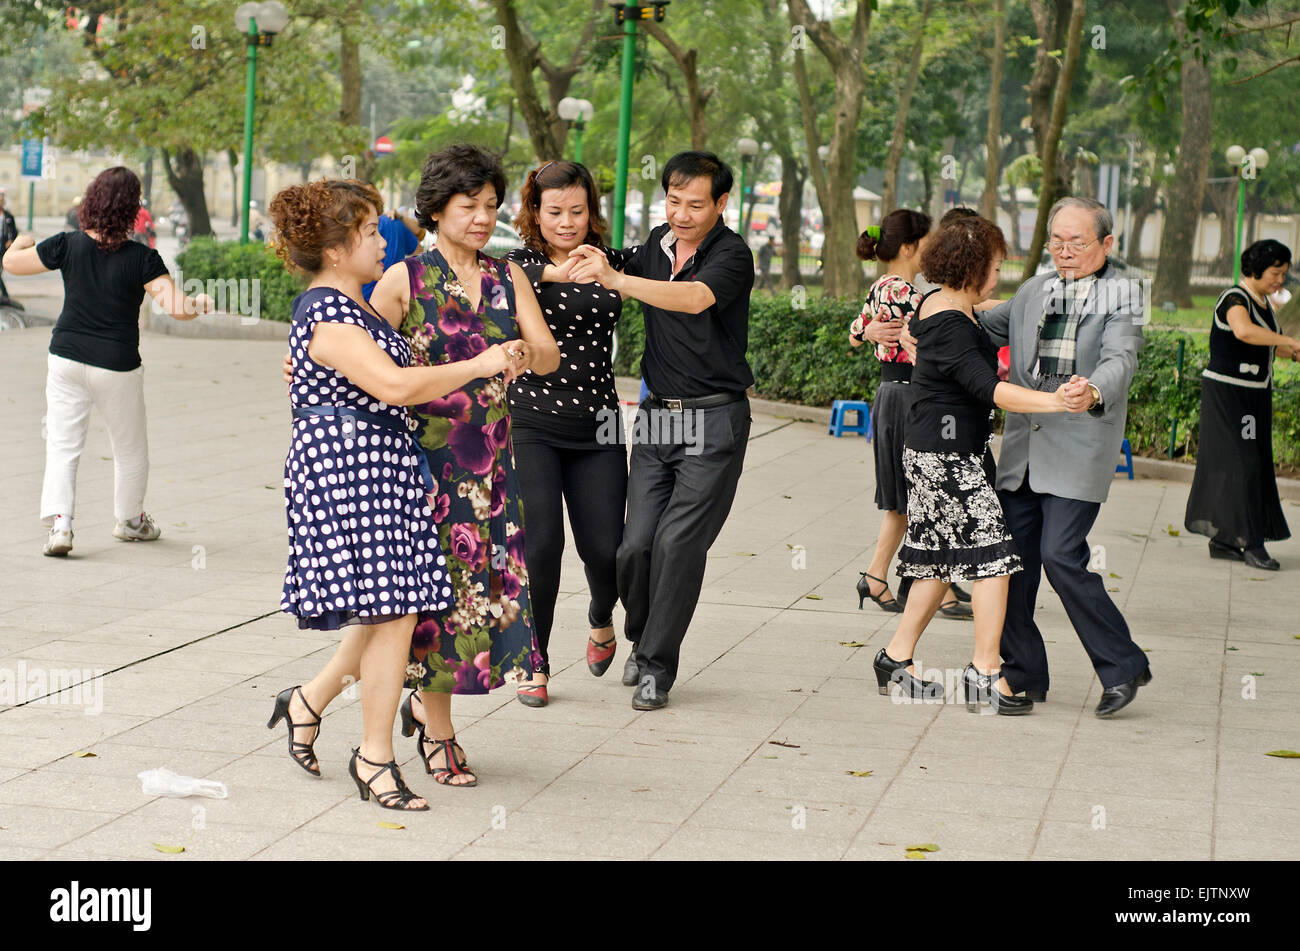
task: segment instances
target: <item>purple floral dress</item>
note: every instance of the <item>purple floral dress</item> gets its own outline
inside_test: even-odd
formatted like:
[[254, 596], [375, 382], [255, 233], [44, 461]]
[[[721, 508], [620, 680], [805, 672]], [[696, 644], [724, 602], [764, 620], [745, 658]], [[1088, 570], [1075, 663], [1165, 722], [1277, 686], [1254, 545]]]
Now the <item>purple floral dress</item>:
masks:
[[[474, 380], [442, 399], [411, 408], [419, 426], [418, 435], [435, 481], [433, 514], [455, 596], [454, 605], [436, 619], [422, 619], [415, 631], [406, 679], [409, 687], [437, 693], [482, 694], [518, 676], [527, 677], [538, 657], [528, 595], [523, 509], [511, 446], [509, 405], [504, 377]], [[400, 329], [411, 346], [414, 365], [435, 365], [472, 358], [493, 344], [519, 338], [513, 285], [506, 262], [480, 254], [481, 301], [474, 311], [455, 274], [442, 255], [435, 249], [405, 260], [410, 280], [410, 305]]]

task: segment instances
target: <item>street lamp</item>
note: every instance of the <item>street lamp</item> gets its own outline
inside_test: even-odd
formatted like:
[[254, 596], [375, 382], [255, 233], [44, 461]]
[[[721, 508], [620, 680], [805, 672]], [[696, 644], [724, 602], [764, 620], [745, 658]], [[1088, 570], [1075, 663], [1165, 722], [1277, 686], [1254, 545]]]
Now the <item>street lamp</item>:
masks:
[[1265, 149], [1257, 147], [1248, 152], [1241, 146], [1233, 144], [1225, 152], [1225, 156], [1230, 165], [1237, 169], [1239, 187], [1238, 196], [1233, 271], [1233, 280], [1236, 284], [1240, 277], [1240, 260], [1242, 249], [1245, 189], [1245, 181], [1247, 177], [1252, 179], [1256, 177], [1256, 172], [1266, 167], [1269, 160], [1269, 154]]
[[244, 146], [243, 209], [240, 237], [240, 244], [248, 243], [252, 177], [252, 157], [257, 51], [258, 46], [270, 46], [274, 35], [284, 30], [289, 20], [287, 9], [277, 0], [265, 0], [265, 2], [249, 2], [240, 5], [235, 13], [235, 21], [238, 31], [247, 36], [247, 67]]
[[557, 104], [557, 113], [561, 119], [566, 120], [575, 131], [576, 137], [574, 152], [574, 160], [578, 163], [582, 163], [582, 139], [585, 125], [594, 116], [594, 107], [588, 100], [565, 97]]
[[741, 157], [740, 198], [738, 208], [738, 230], [743, 240], [745, 232], [744, 211], [746, 180], [746, 173], [749, 161], [758, 154], [759, 144], [752, 138], [745, 137], [737, 140], [737, 149]]
[[629, 148], [635, 60], [636, 21], [642, 19], [664, 20], [668, 0], [649, 0], [643, 4], [609, 1], [616, 23], [623, 31], [621, 90], [615, 189], [611, 228], [611, 247], [623, 248], [625, 211], [629, 166]]

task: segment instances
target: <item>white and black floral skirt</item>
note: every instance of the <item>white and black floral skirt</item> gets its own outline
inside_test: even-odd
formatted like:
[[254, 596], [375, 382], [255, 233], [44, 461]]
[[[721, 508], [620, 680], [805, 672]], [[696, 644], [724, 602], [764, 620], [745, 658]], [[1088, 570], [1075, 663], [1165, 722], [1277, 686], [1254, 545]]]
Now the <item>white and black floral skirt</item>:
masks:
[[907, 529], [896, 573], [901, 577], [958, 581], [997, 577], [1018, 571], [1023, 568], [1017, 547], [1007, 529], [1000, 502], [987, 477], [981, 455], [967, 452], [931, 452], [903, 449], [903, 467], [908, 484]]

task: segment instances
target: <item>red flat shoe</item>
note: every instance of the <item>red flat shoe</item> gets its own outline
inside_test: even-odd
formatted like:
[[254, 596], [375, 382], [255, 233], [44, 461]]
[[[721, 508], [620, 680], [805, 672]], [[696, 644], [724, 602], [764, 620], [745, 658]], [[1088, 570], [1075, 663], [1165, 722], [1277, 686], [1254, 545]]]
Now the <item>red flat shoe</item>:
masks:
[[517, 687], [517, 698], [522, 705], [532, 707], [545, 707], [548, 703], [547, 684], [526, 684]]
[[609, 667], [617, 651], [617, 634], [606, 642], [598, 642], [589, 637], [589, 642], [586, 649], [586, 657], [589, 670], [593, 675], [598, 677], [603, 675]]

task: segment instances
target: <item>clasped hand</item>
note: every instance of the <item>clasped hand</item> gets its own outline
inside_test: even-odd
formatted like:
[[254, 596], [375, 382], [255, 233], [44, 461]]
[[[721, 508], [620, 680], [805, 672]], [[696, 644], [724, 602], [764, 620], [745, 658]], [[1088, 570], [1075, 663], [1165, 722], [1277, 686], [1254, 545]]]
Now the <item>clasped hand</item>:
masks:
[[1090, 386], [1090, 382], [1087, 378], [1074, 375], [1057, 389], [1056, 394], [1066, 412], [1075, 413], [1081, 413], [1091, 408], [1093, 401], [1093, 396]]

